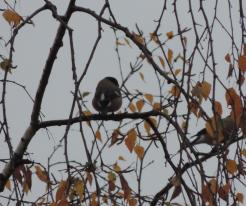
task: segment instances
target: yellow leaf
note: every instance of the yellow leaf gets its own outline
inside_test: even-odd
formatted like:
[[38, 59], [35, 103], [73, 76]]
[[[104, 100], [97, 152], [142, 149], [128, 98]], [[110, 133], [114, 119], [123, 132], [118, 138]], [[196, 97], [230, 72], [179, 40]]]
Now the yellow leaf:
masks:
[[136, 142], [137, 134], [135, 130], [136, 129], [130, 129], [132, 130], [128, 131], [128, 134], [126, 139], [125, 140], [125, 144], [130, 152], [132, 152]]
[[10, 192], [11, 190], [11, 183], [9, 179], [8, 179], [5, 185], [5, 189], [6, 187]]
[[238, 62], [238, 66], [240, 71], [245, 72], [246, 70], [246, 57], [244, 54], [243, 56], [239, 56]]
[[153, 101], [153, 95], [148, 93], [145, 93], [144, 96], [149, 102], [151, 105]]
[[135, 112], [136, 111], [136, 107], [135, 107], [134, 103], [131, 102], [129, 105], [129, 109], [133, 112]]
[[129, 206], [137, 206], [137, 200], [134, 198], [133, 198], [129, 200]]
[[173, 55], [173, 51], [170, 49], [168, 49], [168, 54], [167, 55], [168, 57], [167, 58], [169, 63], [171, 64], [172, 63]]
[[37, 165], [35, 165], [36, 173], [37, 177], [42, 181], [46, 183], [50, 182], [49, 181], [49, 178], [47, 172], [41, 169], [41, 167]]
[[14, 11], [8, 9], [4, 11], [2, 15], [3, 15], [4, 19], [11, 25], [11, 24], [15, 27], [19, 25], [21, 20], [22, 20], [22, 18], [19, 14]]
[[236, 171], [237, 173], [238, 168], [237, 170], [237, 164], [235, 160], [227, 160], [226, 163], [226, 168], [229, 173], [233, 175]]
[[83, 201], [84, 195], [84, 184], [82, 180], [77, 179], [75, 183], [74, 184], [74, 189], [76, 193], [77, 195], [78, 193], [78, 195], [81, 201], [82, 199]]
[[163, 68], [165, 68], [165, 63], [163, 58], [159, 56], [158, 57], [160, 62]]
[[166, 33], [166, 34], [168, 38], [168, 39], [172, 39], [173, 37], [173, 31], [170, 31]]
[[140, 99], [142, 100], [138, 100], [136, 103], [137, 108], [140, 113], [144, 105], [144, 100]]
[[236, 196], [237, 200], [241, 203], [243, 204], [244, 200], [244, 195], [241, 193], [237, 193]]
[[100, 131], [98, 129], [95, 134], [96, 139], [102, 142], [101, 135]]
[[116, 173], [117, 171], [117, 173], [121, 171], [121, 170], [120, 166], [116, 163], [114, 165], [114, 169]]
[[137, 155], [139, 159], [143, 159], [144, 155], [144, 148], [142, 146], [138, 145], [137, 144], [134, 148], [134, 150]]

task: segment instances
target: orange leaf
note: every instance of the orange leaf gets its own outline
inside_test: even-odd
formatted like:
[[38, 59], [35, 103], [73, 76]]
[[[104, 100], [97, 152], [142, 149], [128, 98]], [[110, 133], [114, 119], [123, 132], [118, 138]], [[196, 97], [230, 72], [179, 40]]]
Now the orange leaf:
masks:
[[136, 103], [137, 108], [140, 113], [144, 105], [144, 100], [140, 99], [142, 100], [138, 100]]
[[5, 189], [6, 187], [10, 192], [11, 190], [11, 183], [9, 179], [8, 179], [5, 185]]
[[96, 139], [102, 142], [101, 135], [100, 131], [98, 129], [95, 134]]
[[244, 195], [241, 193], [237, 193], [236, 196], [237, 200], [241, 203], [243, 204], [244, 200]]
[[237, 164], [235, 160], [227, 160], [226, 163], [226, 168], [229, 173], [233, 175], [236, 171], [237, 173], [238, 168], [237, 170]]
[[12, 23], [14, 27], [18, 26], [19, 25], [21, 20], [22, 20], [22, 18], [19, 14], [14, 11], [8, 9], [4, 11], [2, 15], [3, 15], [4, 19], [11, 25]]
[[173, 37], [173, 31], [170, 31], [166, 33], [166, 34], [168, 38], [168, 39], [172, 39]]
[[130, 152], [132, 152], [136, 142], [137, 134], [135, 130], [136, 129], [130, 129], [132, 130], [128, 131], [128, 134], [126, 139], [125, 140], [125, 144]]
[[59, 184], [59, 186], [56, 193], [56, 201], [63, 200], [61, 199], [66, 199], [67, 194], [66, 193], [67, 185], [67, 181], [63, 181], [63, 179]]
[[149, 102], [151, 105], [153, 101], [153, 95], [148, 93], [145, 93], [144, 96]]
[[97, 194], [95, 193], [93, 193], [91, 198], [91, 202], [90, 206], [98, 206], [97, 199]]
[[205, 81], [201, 83], [201, 93], [205, 100], [207, 99], [210, 93], [211, 89], [211, 84]]
[[172, 63], [173, 55], [173, 51], [170, 49], [168, 49], [168, 51], [167, 58], [169, 63]]
[[120, 173], [119, 175], [122, 188], [122, 189], [124, 192], [124, 198], [125, 200], [129, 200], [131, 192], [131, 188], [129, 187], [128, 183], [122, 174]]
[[227, 53], [225, 56], [225, 60], [229, 63], [231, 63], [230, 55]]
[[144, 148], [142, 146], [138, 145], [137, 144], [134, 148], [134, 150], [137, 155], [139, 159], [143, 159], [144, 155]]
[[174, 73], [175, 77], [176, 76], [183, 70], [179, 69], [176, 69]]
[[61, 199], [63, 200], [59, 201], [58, 206], [69, 206], [69, 204], [67, 200], [68, 199]]
[[136, 107], [135, 107], [134, 103], [131, 102], [129, 105], [129, 109], [133, 112], [135, 112], [136, 111]]
[[246, 57], [244, 54], [243, 56], [239, 56], [238, 62], [238, 66], [240, 71], [245, 72], [246, 70]]
[[47, 172], [41, 169], [41, 167], [37, 165], [35, 165], [36, 173], [37, 177], [42, 181], [46, 183], [50, 182], [49, 181], [49, 178]]

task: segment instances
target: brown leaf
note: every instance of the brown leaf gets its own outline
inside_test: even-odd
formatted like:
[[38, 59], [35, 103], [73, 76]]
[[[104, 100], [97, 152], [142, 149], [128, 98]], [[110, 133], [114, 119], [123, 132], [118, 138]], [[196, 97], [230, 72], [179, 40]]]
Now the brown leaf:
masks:
[[135, 129], [130, 129], [132, 130], [128, 131], [128, 134], [126, 139], [125, 140], [125, 144], [130, 152], [132, 152], [136, 142], [137, 137], [137, 133], [136, 133]]
[[201, 83], [201, 93], [205, 100], [207, 99], [210, 93], [211, 89], [211, 84], [205, 81]]
[[145, 101], [141, 99], [136, 102], [136, 106], [138, 110], [138, 112], [142, 112], [141, 111], [143, 107], [145, 102], [143, 102]]
[[119, 134], [119, 130], [117, 129], [115, 129], [112, 134], [111, 139], [111, 144], [108, 146], [110, 147], [116, 143], [119, 139], [118, 138]]
[[5, 189], [6, 187], [10, 192], [11, 190], [11, 183], [9, 179], [8, 179], [5, 185]]
[[95, 134], [96, 139], [102, 142], [101, 135], [100, 131], [98, 129]]
[[7, 72], [12, 73], [11, 70], [12, 66], [13, 68], [11, 61], [10, 60], [5, 58], [5, 60], [4, 58], [0, 64], [0, 68], [4, 71], [9, 71]]
[[140, 35], [133, 32], [132, 34], [136, 42], [138, 42], [140, 44], [144, 44], [144, 42], [145, 42], [143, 37]]
[[145, 75], [141, 72], [139, 72], [140, 77], [142, 81], [145, 81], [144, 76]]
[[129, 206], [137, 206], [137, 201], [138, 203], [137, 199], [133, 198], [132, 197], [129, 201]]
[[80, 200], [83, 200], [84, 196], [84, 184], [82, 180], [78, 179], [77, 179], [74, 184], [74, 189], [77, 195], [79, 196]]
[[159, 56], [158, 57], [160, 62], [163, 68], [165, 68], [165, 63], [163, 58]]
[[236, 171], [237, 173], [238, 168], [237, 170], [237, 164], [235, 160], [227, 160], [226, 163], [226, 168], [229, 173], [233, 175]]
[[172, 39], [173, 37], [173, 31], [170, 31], [166, 33], [166, 34], [168, 38], [168, 39]]
[[153, 101], [153, 95], [148, 93], [145, 93], [144, 96], [149, 102], [151, 105]]
[[143, 159], [144, 155], [144, 148], [142, 146], [138, 145], [137, 144], [134, 148], [134, 150], [137, 155], [139, 159]]
[[237, 193], [236, 196], [237, 200], [241, 203], [243, 204], [244, 200], [244, 195], [241, 193]]
[[220, 102], [216, 101], [214, 101], [214, 107], [215, 113], [221, 116], [223, 111], [222, 108], [222, 106]]
[[22, 18], [19, 14], [14, 11], [8, 9], [4, 11], [2, 15], [3, 15], [4, 18], [9, 24], [14, 26], [15, 27], [19, 25], [21, 20], [22, 20]]
[[93, 177], [90, 172], [87, 172], [86, 174], [86, 178], [88, 181], [90, 185], [92, 185]]
[[136, 112], [136, 108], [133, 102], [131, 102], [130, 101], [129, 108], [131, 111], [132, 112]]
[[220, 198], [226, 201], [228, 200], [228, 196], [230, 188], [230, 186], [227, 182], [226, 184], [219, 188], [218, 193]]
[[129, 200], [130, 199], [131, 189], [128, 184], [128, 183], [124, 177], [120, 172], [119, 174], [120, 180], [123, 192], [124, 192], [124, 198], [125, 200]]
[[62, 180], [59, 184], [56, 194], [56, 201], [63, 200], [61, 199], [66, 199], [67, 195], [66, 193], [67, 185], [67, 181]]
[[243, 56], [239, 56], [238, 63], [239, 70], [243, 72], [246, 72], [246, 57], [244, 54]]
[[179, 196], [182, 190], [182, 188], [180, 185], [178, 187], [177, 185], [174, 189], [173, 193], [171, 197], [171, 201], [172, 200]]
[[50, 182], [49, 181], [49, 178], [47, 172], [41, 169], [41, 167], [37, 165], [35, 165], [36, 173], [37, 177], [42, 181], [46, 183]]
[[172, 94], [172, 96], [177, 97], [180, 95], [180, 89], [175, 85], [173, 86], [172, 86], [171, 90], [168, 92]]
[[227, 53], [225, 56], [225, 58], [226, 62], [231, 63], [230, 55]]
[[172, 63], [173, 55], [173, 51], [170, 49], [168, 49], [167, 58], [169, 63], [171, 64]]

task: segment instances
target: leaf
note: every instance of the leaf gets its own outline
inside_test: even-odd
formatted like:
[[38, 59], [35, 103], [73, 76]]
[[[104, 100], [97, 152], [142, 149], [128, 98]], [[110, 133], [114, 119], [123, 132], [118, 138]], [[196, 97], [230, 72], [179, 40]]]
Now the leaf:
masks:
[[129, 108], [131, 111], [132, 112], [136, 112], [136, 108], [134, 104], [135, 103], [130, 102], [129, 107]]
[[144, 100], [141, 99], [136, 102], [136, 106], [138, 110], [138, 112], [142, 112], [141, 111], [144, 105]]
[[212, 178], [209, 182], [209, 186], [212, 193], [215, 194], [216, 193], [218, 188], [217, 181], [217, 180], [213, 178], [213, 180]]
[[163, 68], [165, 68], [165, 63], [163, 58], [159, 56], [158, 57], [160, 62]]
[[156, 43], [158, 44], [159, 43], [157, 34], [154, 32], [149, 34], [151, 35], [150, 36], [151, 40], [152, 40]]
[[12, 73], [11, 70], [12, 66], [13, 67], [10, 60], [5, 58], [6, 59], [2, 59], [4, 60], [0, 63], [0, 68], [5, 71], [9, 71], [7, 72]]
[[241, 203], [243, 204], [244, 200], [244, 195], [241, 193], [237, 193], [236, 196], [237, 200]]
[[90, 185], [92, 185], [93, 177], [90, 172], [87, 172], [86, 174], [86, 178], [88, 181]]
[[142, 72], [139, 72], [139, 73], [141, 80], [145, 82], [144, 75]]
[[243, 72], [246, 72], [246, 57], [244, 54], [243, 56], [239, 56], [238, 63], [239, 70]]
[[174, 73], [175, 77], [176, 76], [183, 70], [179, 69], [176, 69]]
[[205, 81], [201, 83], [201, 93], [205, 100], [207, 100], [208, 97], [210, 93], [211, 89], [211, 84]]
[[158, 111], [162, 110], [161, 109], [161, 106], [159, 102], [155, 102], [153, 105], [153, 110]]
[[220, 198], [221, 198], [226, 201], [227, 201], [229, 192], [230, 190], [230, 185], [231, 184], [227, 183], [226, 184], [219, 188], [218, 193]]
[[3, 15], [4, 19], [9, 23], [9, 25], [13, 24], [14, 28], [15, 27], [19, 25], [21, 20], [22, 20], [22, 18], [19, 14], [14, 11], [8, 9], [4, 11], [2, 15]]
[[111, 172], [109, 172], [108, 175], [108, 181], [116, 181], [116, 177], [115, 173]]
[[118, 160], [125, 161], [126, 161], [124, 157], [120, 155], [118, 158]]
[[134, 147], [136, 142], [137, 134], [135, 130], [136, 129], [130, 129], [132, 130], [128, 131], [128, 134], [126, 139], [125, 140], [125, 144], [130, 152], [132, 153]]
[[119, 139], [118, 138], [119, 134], [119, 130], [117, 129], [115, 129], [112, 134], [111, 139], [111, 144], [108, 146], [110, 147], [116, 143], [116, 141], [117, 143]]
[[226, 168], [229, 173], [233, 175], [236, 171], [237, 173], [238, 168], [237, 170], [237, 164], [235, 160], [227, 160], [226, 163]]
[[97, 194], [94, 192], [92, 195], [91, 199], [91, 203], [90, 206], [98, 206], [97, 199]]
[[222, 108], [222, 106], [220, 102], [216, 101], [214, 101], [214, 107], [215, 113], [221, 116], [223, 111]]
[[242, 149], [244, 150], [241, 150], [240, 154], [244, 156], [245, 158], [246, 156], [246, 149]]
[[203, 201], [206, 202], [210, 202], [212, 199], [212, 194], [208, 186], [209, 185], [203, 185], [202, 188], [202, 193], [201, 193]]
[[230, 55], [227, 53], [225, 56], [225, 58], [226, 62], [231, 63]]
[[62, 180], [59, 184], [56, 194], [56, 201], [63, 200], [61, 199], [66, 199], [67, 194], [66, 193], [67, 185], [67, 181]]
[[168, 49], [167, 58], [169, 63], [171, 64], [172, 63], [173, 55], [173, 51], [170, 49]]
[[145, 42], [143, 37], [141, 35], [137, 34], [134, 32], [132, 34], [136, 42], [138, 42], [140, 44], [144, 44], [144, 42]]
[[137, 199], [133, 198], [132, 197], [129, 201], [129, 206], [137, 206], [137, 201], [138, 203]]
[[142, 160], [144, 156], [144, 148], [142, 146], [138, 145], [137, 144], [134, 148], [135, 153], [137, 154], [138, 158]]
[[153, 95], [148, 93], [145, 93], [144, 96], [149, 102], [151, 105], [153, 101]]
[[169, 93], [173, 94], [172, 95], [172, 96], [177, 97], [180, 95], [180, 89], [175, 85], [173, 86], [172, 87], [170, 91], [169, 89]]
[[168, 39], [172, 39], [173, 37], [173, 31], [170, 31], [166, 33], [166, 34], [168, 38]]
[[102, 142], [101, 135], [100, 131], [98, 129], [95, 134], [96, 139]]
[[37, 165], [35, 165], [36, 173], [37, 177], [42, 181], [46, 183], [50, 182], [49, 181], [49, 178], [47, 172], [41, 169], [41, 167]]
[[129, 187], [128, 183], [122, 174], [120, 173], [119, 175], [122, 188], [122, 189], [124, 193], [124, 198], [125, 200], [129, 200], [131, 192], [131, 188]]
[[[150, 133], [151, 126], [148, 122], [148, 121], [144, 121], [144, 127], [147, 134], [149, 135]], [[155, 127], [157, 124], [156, 119], [155, 119], [152, 117], [150, 117], [149, 120], [149, 122], [150, 120]]]
[[5, 189], [6, 187], [10, 192], [11, 190], [11, 183], [9, 179], [8, 179], [5, 185]]
[[179, 184], [179, 186], [176, 186], [174, 189], [173, 193], [171, 197], [171, 200], [176, 199], [174, 198], [178, 197], [182, 190], [182, 188]]
[[117, 161], [114, 165], [114, 171], [117, 172], [117, 173], [121, 171], [121, 169], [119, 165], [118, 166]]
[[77, 179], [74, 184], [74, 189], [76, 193], [76, 195], [77, 193], [81, 201], [82, 199], [83, 201], [84, 195], [84, 184], [82, 180], [78, 179]]
[[58, 206], [69, 206], [68, 200], [66, 199], [61, 199], [63, 200], [59, 201]]

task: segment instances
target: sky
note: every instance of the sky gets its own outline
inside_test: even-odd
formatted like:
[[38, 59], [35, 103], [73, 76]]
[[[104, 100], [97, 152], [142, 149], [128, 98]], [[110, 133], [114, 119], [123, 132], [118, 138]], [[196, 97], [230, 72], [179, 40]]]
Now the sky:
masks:
[[[41, 13], [33, 19], [33, 25], [26, 25], [18, 34], [15, 44], [15, 50], [13, 58], [13, 65], [17, 65], [8, 78], [24, 86], [29, 94], [34, 98], [46, 59], [54, 39], [59, 22], [52, 18], [51, 12], [46, 11]], [[63, 119], [68, 117], [72, 101], [72, 93], [74, 87], [72, 79], [69, 40], [67, 33], [63, 42], [63, 46], [57, 56], [42, 104], [43, 120]], [[102, 37], [95, 53], [87, 74], [80, 87], [81, 92], [91, 92], [86, 99], [86, 104], [92, 112], [97, 113], [90, 104], [98, 81], [106, 76], [113, 76], [121, 80], [114, 33], [108, 26], [103, 25]], [[150, 1], [144, 0], [127, 0], [123, 1], [115, 0], [110, 2], [112, 10], [118, 22], [122, 25], [128, 27], [130, 31], [136, 31], [136, 23], [147, 38], [157, 25], [156, 20], [159, 18], [163, 2], [159, 0]], [[21, 137], [29, 123], [33, 103], [24, 90], [14, 84], [9, 83], [7, 90], [7, 112], [11, 138], [14, 148], [19, 142]], [[87, 14], [75, 13], [68, 25], [73, 29], [76, 65], [79, 75], [83, 72], [93, 45], [97, 37], [97, 22]], [[145, 161], [146, 165], [154, 160], [152, 164], [145, 169], [143, 174], [146, 179], [143, 183], [143, 193], [153, 194], [165, 185], [172, 172], [169, 167], [165, 166], [161, 149], [153, 147], [149, 152]], [[47, 159], [64, 134], [65, 127], [49, 128], [49, 136], [46, 130], [37, 131], [28, 148], [32, 159], [47, 166]], [[235, 81], [227, 79], [228, 65], [224, 59], [225, 54], [231, 52], [231, 42], [225, 32], [216, 21], [213, 34], [214, 42], [214, 52], [217, 65], [216, 70], [228, 88], [236, 86]], [[137, 90], [158, 96], [158, 86], [152, 67], [144, 61], [141, 71], [144, 75], [145, 81], [140, 80], [138, 73], [132, 76], [126, 84], [129, 91], [133, 93]], [[69, 133], [69, 159], [84, 162], [84, 151], [76, 124]], [[119, 46], [123, 76], [126, 77], [130, 71], [130, 64], [135, 62], [141, 52], [131, 43], [131, 48], [127, 45]], [[108, 163], [113, 164], [121, 154], [127, 159], [127, 163], [121, 162], [122, 169], [131, 163], [136, 163], [136, 155], [129, 153], [125, 146], [118, 146], [105, 150], [104, 156]], [[177, 28], [172, 5], [170, 1], [159, 31], [164, 39], [167, 32], [172, 31], [177, 34]], [[25, 1], [19, 0], [16, 5], [16, 11], [25, 18], [35, 10], [43, 5], [45, 1]], [[187, 4], [178, 0], [178, 12], [182, 28], [192, 28]], [[218, 19], [230, 30], [230, 22], [228, 16], [228, 6], [226, 1], [220, 1], [217, 13]], [[104, 0], [93, 1], [86, 0], [77, 2], [78, 5], [94, 10], [98, 13], [104, 3]], [[235, 34], [240, 33], [238, 7], [237, 2], [233, 2], [232, 17]], [[0, 36], [7, 41], [11, 35], [10, 27], [4, 19], [0, 17]], [[194, 65], [194, 72], [196, 81], [202, 80], [202, 75], [198, 74], [203, 66], [201, 59], [198, 55]], [[194, 117], [189, 129], [191, 134], [196, 132], [204, 126], [204, 121], [198, 120]], [[229, 114], [224, 97], [224, 92], [218, 84], [217, 98], [223, 104], [224, 116]], [[177, 141], [175, 134], [170, 134], [167, 139], [172, 154], [178, 149]], [[35, 200], [45, 187], [36, 187], [34, 183], [32, 190], [26, 197], [30, 200]], [[194, 46], [194, 34], [192, 30], [185, 34], [188, 40], [187, 47], [188, 57]], [[164, 48], [172, 48], [175, 57], [181, 50], [178, 41], [168, 41]], [[61, 16], [65, 11], [68, 1], [64, 0], [51, 1], [57, 6], [58, 12]], [[214, 2], [204, 1], [207, 14], [210, 21], [213, 17]], [[61, 147], [52, 159], [53, 162], [64, 161], [63, 148]], [[118, 126], [118, 122], [105, 122], [105, 126], [110, 133]], [[0, 55], [8, 56], [9, 49], [5, 47], [4, 42], [0, 42]], [[196, 18], [201, 27], [198, 31], [202, 33], [204, 22], [200, 13], [196, 12]], [[216, 170], [211, 166], [211, 161], [204, 163], [209, 173], [216, 176]], [[3, 147], [0, 153], [1, 157], [7, 157], [7, 146], [2, 140]], [[54, 167], [59, 178], [65, 178], [64, 173], [58, 171], [60, 166]], [[93, 138], [89, 128], [85, 125], [86, 138]], [[118, 39], [123, 43], [125, 37], [122, 32], [117, 32]], [[127, 99], [125, 99], [121, 111], [127, 111]], [[198, 11], [198, 1], [193, 1], [194, 11]], [[235, 44], [240, 45], [240, 36], [235, 35]], [[5, 2], [0, 2], [0, 9], [7, 9]], [[207, 72], [205, 79], [210, 82], [212, 76]], [[134, 181], [135, 175], [128, 175], [129, 182]], [[208, 146], [200, 146], [201, 150], [208, 151]], [[156, 52], [153, 57], [157, 61], [160, 54]], [[171, 85], [166, 85], [165, 90], [167, 95]], [[209, 108], [209, 103], [203, 103], [204, 108]], [[145, 106], [143, 110], [148, 111], [150, 107]], [[1, 70], [0, 75], [2, 80], [3, 74]], [[211, 108], [207, 113], [212, 114]], [[106, 136], [102, 136], [103, 140], [106, 140]], [[96, 129], [96, 123], [92, 124]], [[179, 108], [180, 113], [183, 108]], [[0, 168], [4, 167], [0, 163]]]

